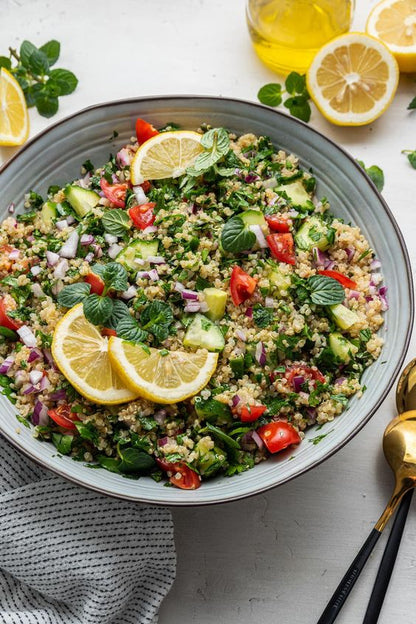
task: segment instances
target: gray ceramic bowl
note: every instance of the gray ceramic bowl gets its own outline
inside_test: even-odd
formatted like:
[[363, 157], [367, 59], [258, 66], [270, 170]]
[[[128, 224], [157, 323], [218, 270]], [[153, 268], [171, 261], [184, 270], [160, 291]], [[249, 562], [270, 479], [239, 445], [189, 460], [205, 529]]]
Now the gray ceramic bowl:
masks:
[[[88, 158], [98, 166], [133, 134], [135, 117], [141, 116], [158, 127], [174, 121], [186, 129], [195, 129], [203, 122], [226, 127], [238, 133], [251, 132], [270, 136], [275, 145], [300, 157], [303, 167], [312, 167], [318, 181], [318, 196], [328, 196], [334, 214], [358, 225], [381, 260], [390, 303], [384, 327], [381, 331], [385, 344], [381, 357], [365, 374], [364, 381], [368, 388], [361, 399], [354, 398], [346, 412], [320, 430], [319, 434], [328, 433], [318, 445], [307, 442], [318, 434], [311, 428], [305, 440], [293, 453], [274, 457], [237, 477], [212, 479], [195, 491], [185, 491], [173, 488], [166, 488], [149, 478], [130, 480], [103, 470], [93, 470], [66, 457], [58, 457], [54, 446], [34, 440], [29, 429], [20, 426], [15, 417], [15, 409], [4, 396], [0, 397], [0, 429], [3, 435], [20, 450], [47, 468], [76, 483], [106, 494], [135, 501], [174, 505], [196, 505], [229, 501], [252, 495], [286, 482], [318, 464], [339, 449], [356, 434], [374, 413], [384, 399], [400, 368], [407, 350], [413, 319], [413, 290], [408, 254], [401, 234], [391, 212], [371, 182], [352, 158], [338, 146], [310, 127], [294, 119], [265, 107], [247, 102], [223, 98], [175, 96], [133, 99], [108, 103], [86, 109], [52, 126], [24, 146], [19, 153], [0, 170], [0, 218], [5, 217], [8, 204], [13, 201], [21, 208], [24, 194], [29, 188], [44, 194], [49, 184], [63, 184], [77, 176], [81, 164]], [[114, 130], [119, 134], [113, 142], [110, 138]]]

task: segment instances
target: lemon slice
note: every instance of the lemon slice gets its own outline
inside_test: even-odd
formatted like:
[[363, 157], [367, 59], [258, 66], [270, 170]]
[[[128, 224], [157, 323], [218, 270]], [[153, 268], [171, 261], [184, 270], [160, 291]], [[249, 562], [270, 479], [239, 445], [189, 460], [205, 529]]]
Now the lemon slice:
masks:
[[81, 302], [69, 310], [58, 323], [53, 336], [52, 347], [52, 353], [56, 363], [61, 371], [78, 392], [92, 402], [103, 404], [115, 404], [127, 402], [137, 398], [138, 393], [128, 389], [112, 368], [108, 354], [108, 339], [102, 336], [96, 327], [87, 321], [83, 313], [83, 306]]
[[363, 33], [348, 33], [334, 39], [321, 48], [314, 58], [307, 72], [307, 88], [314, 102], [325, 118], [337, 125], [356, 126], [367, 124], [379, 117], [390, 105], [398, 84], [399, 70], [396, 60], [386, 46], [378, 40]]
[[159, 403], [172, 404], [186, 399], [194, 395], [207, 385], [216, 368], [219, 354], [209, 352], [203, 348], [194, 352], [158, 350], [154, 348], [144, 349], [139, 345], [131, 343], [112, 336], [109, 341], [109, 354], [112, 365], [126, 385], [146, 399]]
[[193, 131], [173, 131], [169, 132], [163, 132], [152, 137], [140, 146], [136, 153], [131, 165], [131, 180], [134, 185], [142, 184], [145, 180], [152, 180], [170, 178], [175, 178], [185, 173], [186, 168], [190, 166], [198, 155], [203, 149], [200, 143], [201, 139], [201, 135]]
[[383, 41], [394, 55], [402, 72], [416, 72], [416, 5], [415, 0], [381, 0], [372, 10], [367, 20], [366, 29], [367, 33]]
[[0, 73], [0, 145], [6, 145], [10, 146], [23, 144], [27, 139], [29, 132], [29, 118], [24, 95], [22, 90], [19, 84], [12, 75], [5, 68], [1, 68]]

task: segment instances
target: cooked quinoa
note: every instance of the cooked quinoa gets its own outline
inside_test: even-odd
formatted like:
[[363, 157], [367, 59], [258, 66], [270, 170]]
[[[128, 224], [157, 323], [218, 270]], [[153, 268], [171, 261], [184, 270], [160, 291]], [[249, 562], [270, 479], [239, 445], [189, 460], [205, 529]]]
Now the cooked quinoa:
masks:
[[[32, 427], [38, 440], [52, 442], [59, 452], [133, 478], [149, 473], [157, 482], [168, 476], [167, 486], [197, 487], [201, 479], [242, 472], [290, 445], [301, 443], [306, 428], [330, 421], [347, 408], [350, 397], [363, 391], [359, 381], [363, 372], [380, 354], [383, 340], [377, 335], [387, 304], [379, 262], [359, 229], [332, 215], [327, 199], [316, 197], [316, 178], [299, 166], [298, 158], [274, 147], [268, 138], [249, 134], [239, 137], [220, 129], [210, 131], [221, 133], [226, 146], [220, 159], [202, 171], [188, 170], [183, 176], [131, 186], [129, 166], [139, 144], [135, 137], [104, 165], [96, 168], [87, 160], [80, 169], [80, 177], [63, 188], [51, 186], [45, 199], [32, 190], [25, 198], [25, 213], [8, 216], [0, 226], [0, 281], [1, 383], [4, 392], [17, 406], [20, 421]], [[69, 308], [68, 285], [84, 284], [84, 295], [101, 294], [99, 285], [105, 264], [119, 265], [127, 279], [125, 290], [112, 292], [112, 299], [135, 326], [127, 331], [114, 315], [102, 322], [89, 318], [105, 333], [167, 351], [206, 349], [219, 352], [218, 366], [208, 385], [197, 396], [173, 405], [159, 405], [141, 398], [119, 406], [96, 405], [79, 395], [55, 365], [50, 350], [55, 326]], [[156, 306], [165, 320], [161, 325], [146, 323]], [[114, 218], [121, 214], [123, 224], [118, 230]], [[203, 125], [198, 132], [205, 133], [211, 129]]]

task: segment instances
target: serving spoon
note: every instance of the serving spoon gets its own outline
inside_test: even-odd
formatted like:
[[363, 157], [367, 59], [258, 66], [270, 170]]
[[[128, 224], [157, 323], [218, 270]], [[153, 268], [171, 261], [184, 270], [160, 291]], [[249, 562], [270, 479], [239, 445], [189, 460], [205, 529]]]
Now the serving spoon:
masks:
[[366, 563], [388, 521], [396, 509], [404, 495], [416, 486], [416, 358], [406, 366], [399, 379], [396, 392], [396, 403], [399, 415], [388, 424], [385, 430], [383, 438], [383, 451], [388, 462], [395, 475], [395, 486], [391, 497], [385, 509], [329, 601], [317, 624], [332, 624], [335, 620]]

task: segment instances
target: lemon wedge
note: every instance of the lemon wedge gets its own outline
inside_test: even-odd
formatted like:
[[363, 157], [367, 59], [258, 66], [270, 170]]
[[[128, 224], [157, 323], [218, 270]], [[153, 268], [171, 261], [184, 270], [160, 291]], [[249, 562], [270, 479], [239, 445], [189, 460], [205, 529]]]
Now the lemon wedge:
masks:
[[307, 72], [307, 88], [314, 102], [325, 118], [336, 125], [351, 126], [358, 126], [370, 123], [379, 117], [390, 105], [398, 85], [399, 69], [396, 60], [387, 47], [377, 39], [363, 33], [348, 33], [334, 39], [321, 48], [314, 58]]
[[193, 131], [172, 131], [159, 133], [146, 141], [139, 147], [131, 164], [131, 180], [134, 185], [142, 184], [145, 180], [153, 180], [177, 177], [185, 173], [187, 167], [191, 166], [198, 155], [203, 149], [200, 143], [201, 139], [201, 135]]
[[53, 336], [52, 347], [52, 354], [57, 365], [64, 375], [80, 394], [93, 402], [101, 404], [118, 404], [137, 399], [138, 393], [133, 391], [126, 386], [111, 366], [108, 351], [108, 339], [102, 336], [96, 327], [89, 322], [84, 316], [82, 302], [69, 310], [58, 323]]
[[24, 95], [22, 89], [12, 74], [2, 67], [0, 71], [0, 145], [14, 146], [23, 144], [26, 140], [29, 133], [29, 117]]
[[207, 385], [216, 368], [218, 359], [218, 353], [211, 353], [204, 349], [193, 352], [160, 350], [153, 348], [145, 349], [139, 345], [128, 342], [116, 337], [111, 337], [109, 341], [109, 354], [111, 363], [114, 369], [126, 385], [142, 397], [157, 403], [172, 404], [186, 399], [196, 394]]
[[382, 0], [371, 11], [367, 21], [366, 28], [367, 33], [383, 41], [394, 55], [402, 72], [416, 72], [416, 7], [415, 0]]

